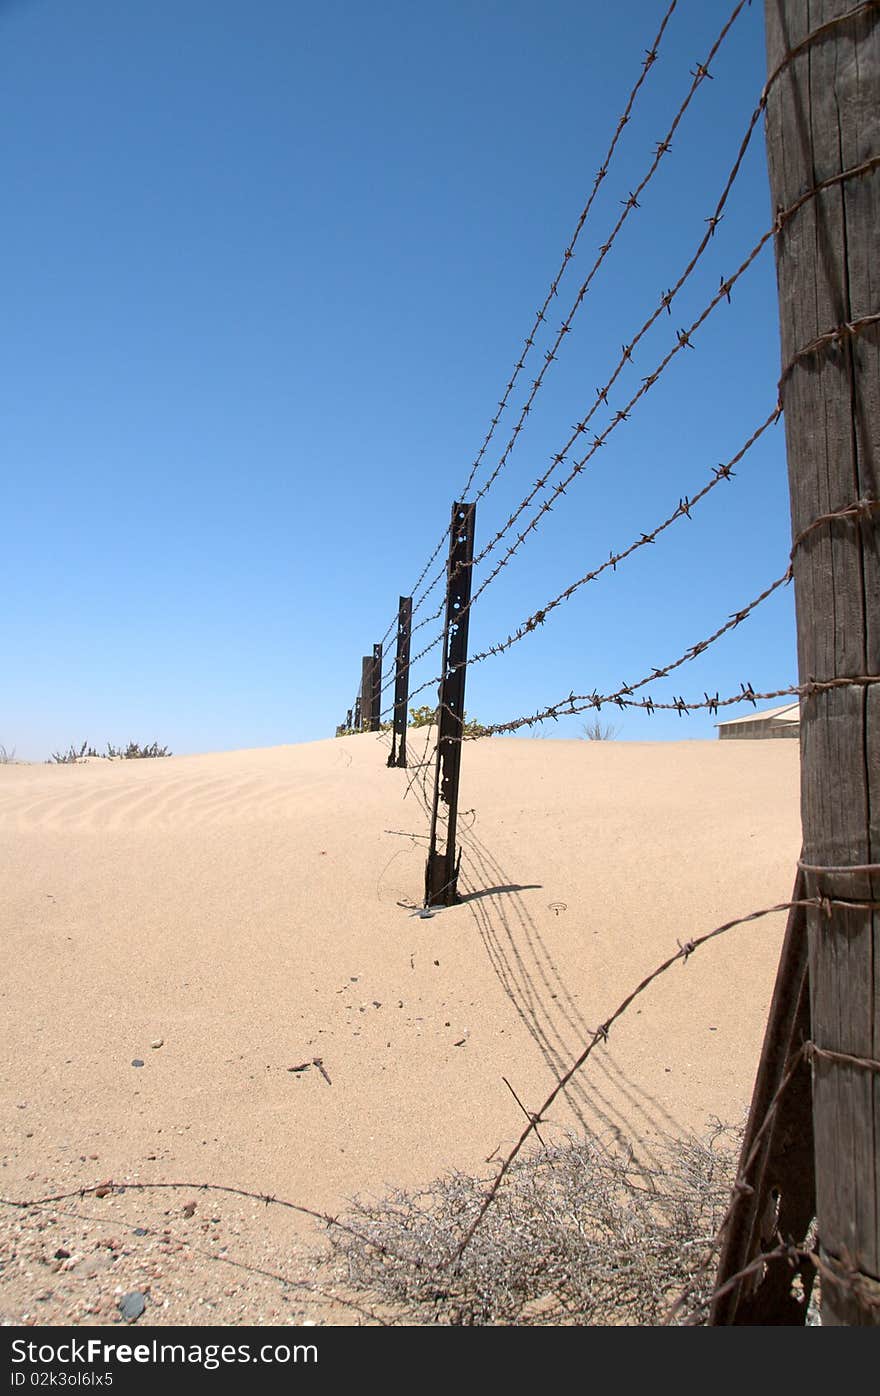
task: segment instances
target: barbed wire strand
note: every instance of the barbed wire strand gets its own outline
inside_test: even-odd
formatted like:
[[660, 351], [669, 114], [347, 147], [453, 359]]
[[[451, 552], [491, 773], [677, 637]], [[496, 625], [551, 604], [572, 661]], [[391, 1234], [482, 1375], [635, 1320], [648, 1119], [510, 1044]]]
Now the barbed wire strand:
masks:
[[687, 703], [679, 697], [668, 703], [651, 700], [630, 701], [630, 695], [648, 683], [657, 681], [700, 655], [725, 634], [736, 628], [765, 600], [779, 588], [792, 580], [796, 553], [813, 533], [833, 522], [864, 522], [880, 511], [880, 501], [870, 498], [863, 498], [838, 510], [820, 515], [797, 535], [790, 550], [788, 569], [755, 598], [730, 616], [728, 620], [708, 637], [692, 645], [678, 658], [665, 666], [656, 668], [648, 675], [634, 684], [623, 686], [614, 693], [605, 695], [570, 693], [568, 697], [529, 716], [524, 716], [502, 723], [482, 726], [478, 738], [513, 731], [525, 726], [592, 708], [599, 710], [605, 705], [615, 705], [620, 708], [644, 707], [649, 713], [657, 709], [672, 709], [685, 716], [691, 709], [704, 708], [715, 711], [720, 707], [745, 700], [752, 701], [760, 697], [805, 692], [810, 686], [797, 686], [768, 695], [757, 695], [744, 684], [742, 694], [726, 699], [704, 695], [704, 701]]
[[[823, 909], [829, 904], [850, 906], [854, 904], [836, 899], [813, 897], [783, 902], [731, 920], [698, 937], [690, 939], [646, 976], [621, 1002], [614, 1011], [595, 1031], [579, 1056], [559, 1079], [538, 1110], [530, 1116], [528, 1124], [504, 1159], [474, 1219], [470, 1224], [455, 1253], [455, 1260], [460, 1259], [493, 1202], [508, 1171], [528, 1139], [575, 1075], [584, 1065], [598, 1044], [607, 1041], [610, 1028], [653, 983], [679, 961], [686, 963], [693, 953], [707, 943], [737, 927], [799, 906]], [[880, 902], [860, 904], [867, 909], [878, 909]]]
[[[592, 188], [563, 254], [561, 264], [551, 283], [544, 301], [525, 340], [518, 359], [475, 459], [459, 498], [465, 498], [493, 437], [519, 376], [534, 345], [535, 337], [567, 270], [599, 189], [606, 177], [619, 140], [625, 127], [629, 122], [635, 102], [650, 70], [656, 61], [667, 26], [677, 6], [678, 0], [670, 0], [656, 35], [646, 52], [640, 72], [615, 127], [610, 144], [594, 179]], [[444, 532], [413, 586], [410, 594], [415, 598], [421, 584], [442, 548], [447, 537]], [[393, 620], [382, 639], [383, 647], [394, 627]]]
[[[599, 254], [558, 332], [551, 351], [545, 353], [545, 361], [522, 408], [517, 422], [498, 463], [475, 497], [476, 503], [486, 495], [505, 466], [519, 438], [550, 364], [556, 360], [564, 337], [570, 332], [575, 315], [631, 212], [640, 206], [638, 200], [655, 173], [663, 157], [671, 148], [672, 139], [699, 86], [710, 76], [709, 66], [743, 7], [738, 3], [722, 29], [704, 63], [698, 63], [691, 73], [694, 79], [665, 136], [654, 146], [654, 159], [640, 182], [623, 202], [624, 208], [605, 243], [601, 244]], [[753, 115], [737, 156], [713, 215], [706, 219], [707, 230], [690, 262], [675, 285], [662, 296], [659, 305], [628, 345], [624, 344], [621, 358], [601, 394], [607, 394], [631, 356], [633, 350], [664, 310], [671, 314], [671, 303], [697, 266], [715, 230], [746, 153], [755, 126], [764, 108], [760, 105]], [[445, 574], [441, 568], [414, 607], [414, 612], [418, 610]], [[442, 538], [419, 580], [420, 583], [442, 547]], [[473, 471], [464, 490], [466, 495], [473, 478]]]
[[[734, 466], [741, 462], [751, 448], [771, 426], [775, 425], [781, 414], [781, 408], [777, 405], [772, 412], [728, 461], [712, 468], [712, 476], [708, 483], [694, 495], [681, 497], [675, 509], [660, 523], [641, 535], [626, 548], [616, 553], [612, 552], [607, 560], [578, 579], [523, 621], [517, 629], [504, 640], [497, 642], [474, 654], [458, 665], [450, 666], [448, 673], [482, 662], [490, 657], [502, 654], [545, 622], [554, 609], [575, 595], [580, 588], [597, 579], [608, 569], [616, 571], [618, 565], [642, 548], [655, 542], [656, 538], [680, 518], [691, 518], [691, 510], [712, 492], [721, 482], [735, 477]], [[415, 697], [424, 690], [439, 682], [442, 676], [438, 676], [416, 687], [410, 696]]]
[[[617, 412], [601, 434], [596, 435], [587, 453], [574, 463], [569, 473], [553, 490], [493, 569], [475, 590], [460, 615], [470, 610], [539, 524], [544, 515], [550, 512], [556, 499], [563, 494], [617, 427], [629, 418], [631, 411], [656, 383], [673, 359], [685, 348], [694, 349], [691, 339], [723, 300], [729, 301], [732, 288], [751, 266], [769, 241], [779, 233], [804, 205], [826, 190], [850, 179], [863, 177], [880, 166], [880, 156], [873, 156], [857, 165], [823, 180], [802, 194], [786, 209], [777, 213], [772, 225], [763, 235], [731, 277], [722, 281], [719, 289], [689, 328], [677, 330], [676, 342], [623, 408]], [[470, 565], [477, 567], [494, 550], [549, 481], [579, 435], [583, 433], [603, 398], [604, 389], [598, 389], [596, 402], [583, 419], [577, 423], [563, 449], [552, 457], [550, 465], [499, 530], [487, 543]], [[412, 627], [411, 635], [440, 616], [445, 606], [445, 599], [434, 612]], [[413, 666], [440, 642], [440, 635], [411, 658]], [[845, 327], [837, 326], [822, 343], [836, 342]], [[864, 317], [864, 326], [874, 323], [874, 316]], [[810, 353], [816, 352], [818, 341], [808, 347]]]
[[[880, 0], [867, 0], [864, 4], [819, 26], [786, 54], [766, 81], [758, 103], [752, 114], [735, 160], [713, 214], [706, 219], [707, 231], [692, 258], [674, 286], [663, 295], [658, 306], [628, 345], [624, 344], [622, 355], [611, 377], [602, 389], [597, 390], [597, 404], [605, 399], [607, 393], [630, 358], [633, 349], [656, 321], [664, 309], [671, 314], [671, 303], [696, 267], [722, 216], [722, 212], [738, 174], [756, 126], [765, 109], [769, 94], [777, 79], [792, 61], [832, 30], [880, 7]], [[738, 8], [731, 17], [704, 65], [697, 65], [696, 73], [708, 77], [708, 65], [727, 31], [739, 13]], [[444, 575], [442, 569], [413, 609], [417, 610]], [[419, 585], [443, 544], [445, 534], [438, 544], [419, 580]], [[435, 618], [439, 611], [416, 625], [415, 630]], [[567, 329], [563, 328], [551, 356], [555, 356], [555, 350]], [[729, 288], [722, 278], [722, 287], [729, 300]], [[531, 405], [531, 398], [520, 420], [521, 424]], [[476, 497], [481, 498], [489, 487], [487, 483]], [[550, 360], [541, 371], [541, 380]], [[485, 556], [485, 552], [475, 562], [474, 566]], [[663, 148], [664, 142], [659, 142], [658, 149]], [[496, 477], [500, 464], [491, 478]], [[570, 449], [571, 439], [564, 451]], [[681, 119], [681, 111], [674, 125]], [[687, 100], [693, 95], [693, 89]]]

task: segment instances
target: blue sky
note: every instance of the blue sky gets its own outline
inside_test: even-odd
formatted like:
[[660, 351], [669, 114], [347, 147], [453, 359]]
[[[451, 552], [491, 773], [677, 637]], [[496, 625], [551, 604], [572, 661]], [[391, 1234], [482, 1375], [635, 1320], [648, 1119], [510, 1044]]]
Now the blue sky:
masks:
[[[290, 0], [0, 0], [0, 169], [5, 193], [0, 264], [0, 452], [4, 482], [2, 744], [33, 760], [71, 742], [159, 741], [179, 752], [271, 745], [331, 736], [357, 689], [361, 658], [382, 635], [438, 540], [569, 239], [668, 0], [612, 6], [564, 0], [421, 0], [303, 4]], [[780, 361], [771, 245], [591, 463], [472, 611], [472, 651], [499, 640], [564, 586], [654, 525], [742, 444], [773, 407]], [[782, 422], [688, 520], [582, 591], [510, 653], [472, 668], [466, 707], [483, 722], [505, 721], [574, 692], [612, 691], [678, 656], [785, 571], [790, 533]], [[687, 262], [718, 199], [764, 81], [762, 5], [744, 9], [578, 313], [505, 469], [477, 510], [477, 548], [486, 542], [559, 450], [638, 328]], [[729, 12], [733, 0], [680, 0], [547, 319], [555, 331]], [[760, 125], [706, 258], [620, 379], [608, 413], [618, 409], [769, 227], [771, 206]], [[780, 687], [796, 681], [793, 595], [786, 587], [698, 660], [649, 690], [655, 698]], [[606, 715], [629, 740], [714, 736], [712, 717]], [[476, 487], [495, 464], [517, 415], [502, 420]], [[436, 674], [436, 650], [413, 673], [414, 686]], [[548, 736], [581, 734], [579, 717], [546, 729]], [[544, 359], [541, 343], [521, 380], [527, 389]]]

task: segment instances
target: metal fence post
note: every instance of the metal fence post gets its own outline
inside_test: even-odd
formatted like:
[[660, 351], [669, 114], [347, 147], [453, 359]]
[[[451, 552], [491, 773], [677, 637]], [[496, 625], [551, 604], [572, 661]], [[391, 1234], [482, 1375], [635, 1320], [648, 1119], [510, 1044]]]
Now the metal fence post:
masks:
[[399, 597], [395, 682], [395, 694], [392, 747], [387, 766], [406, 768], [407, 709], [409, 686], [410, 640], [412, 609], [412, 597]]
[[369, 700], [369, 730], [377, 732], [380, 728], [382, 676], [382, 661], [383, 647], [380, 643], [374, 645], [370, 671]]
[[362, 656], [362, 674], [360, 696], [360, 717], [359, 730], [365, 731], [370, 729], [372, 710], [372, 682], [373, 656]]
[[[464, 723], [464, 707], [469, 611], [473, 566], [475, 505], [456, 501], [452, 510], [447, 577], [447, 596], [443, 648], [442, 677], [439, 692], [439, 727], [430, 841], [425, 877], [425, 906], [452, 905], [458, 900], [457, 886], [458, 864], [456, 838], [461, 752]], [[440, 800], [447, 806], [446, 848], [443, 854], [437, 851], [437, 831]]]

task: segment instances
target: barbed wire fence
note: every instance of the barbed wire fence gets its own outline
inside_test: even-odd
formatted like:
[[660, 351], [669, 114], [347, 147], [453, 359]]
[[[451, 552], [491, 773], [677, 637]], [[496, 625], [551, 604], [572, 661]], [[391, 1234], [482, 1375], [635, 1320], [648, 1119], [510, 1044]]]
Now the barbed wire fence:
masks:
[[[769, 73], [713, 210], [705, 220], [705, 228], [675, 281], [661, 294], [648, 316], [623, 344], [604, 383], [535, 482], [484, 545], [464, 559], [450, 560], [427, 580], [446, 540], [454, 540], [455, 526], [442, 535], [412, 589], [414, 615], [445, 578], [446, 594], [438, 606], [411, 626], [410, 637], [440, 620], [443, 626], [408, 659], [408, 675], [435, 650], [440, 650], [439, 671], [409, 689], [409, 701], [436, 687], [438, 694], [434, 715], [439, 726], [430, 757], [427, 749], [407, 783], [405, 794], [416, 790], [427, 813], [432, 807], [425, 774], [435, 760], [435, 779], [429, 863], [445, 827], [437, 818], [438, 805], [446, 811], [445, 831], [454, 833], [458, 799], [457, 776], [450, 776], [450, 751], [468, 740], [515, 732], [583, 712], [601, 712], [603, 708], [638, 709], [649, 715], [659, 711], [675, 712], [682, 718], [701, 710], [715, 715], [723, 708], [787, 697], [800, 701], [802, 727], [827, 720], [828, 705], [843, 704], [852, 716], [855, 701], [863, 713], [874, 713], [875, 686], [880, 680], [876, 652], [868, 642], [860, 663], [839, 663], [827, 643], [816, 642], [814, 649], [826, 656], [826, 667], [804, 669], [802, 654], [800, 681], [758, 689], [742, 680], [738, 692], [703, 691], [702, 696], [664, 695], [643, 691], [704, 654], [749, 618], [762, 603], [793, 581], [799, 594], [799, 630], [820, 628], [821, 618], [809, 609], [818, 585], [810, 573], [817, 550], [847, 550], [855, 556], [877, 553], [878, 487], [871, 462], [876, 445], [876, 400], [868, 385], [877, 357], [877, 330], [880, 319], [877, 303], [871, 304], [871, 282], [862, 272], [858, 298], [847, 280], [847, 296], [816, 295], [812, 333], [802, 333], [810, 315], [796, 314], [790, 333], [783, 324], [783, 365], [771, 410], [725, 463], [712, 466], [706, 484], [692, 495], [682, 494], [661, 520], [651, 525], [625, 547], [611, 548], [606, 559], [597, 563], [532, 611], [505, 635], [471, 653], [451, 659], [451, 646], [489, 587], [526, 545], [554, 507], [562, 507], [567, 492], [613, 433], [625, 424], [673, 361], [696, 349], [700, 330], [720, 306], [731, 304], [733, 290], [771, 242], [777, 251], [782, 306], [785, 255], [795, 245], [802, 258], [812, 233], [821, 245], [807, 274], [828, 283], [849, 277], [848, 261], [871, 261], [865, 238], [871, 214], [877, 207], [878, 135], [875, 122], [862, 123], [857, 137], [820, 159], [802, 159], [800, 184], [781, 170], [782, 155], [774, 164], [774, 133], [781, 152], [781, 134], [805, 144], [803, 107], [809, 107], [814, 127], [833, 118], [813, 111], [822, 105], [810, 67], [826, 68], [828, 77], [857, 63], [861, 72], [861, 91], [878, 108], [877, 25], [879, 5], [873, 0], [854, 6], [839, 0], [829, 0], [808, 32], [805, 17], [786, 0], [767, 0]], [[463, 701], [465, 672], [471, 667], [501, 656], [548, 624], [566, 602], [598, 577], [613, 574], [635, 554], [654, 544], [677, 523], [694, 520], [698, 506], [715, 490], [734, 479], [735, 469], [762, 437], [785, 415], [790, 471], [807, 468], [792, 445], [798, 434], [798, 425], [787, 420], [793, 411], [807, 416], [802, 383], [822, 380], [826, 406], [829, 395], [846, 401], [852, 426], [856, 466], [847, 477], [850, 485], [837, 484], [834, 489], [806, 487], [801, 491], [807, 502], [793, 512], [793, 540], [786, 568], [753, 599], [739, 606], [707, 636], [698, 640], [669, 662], [652, 668], [641, 679], [608, 692], [570, 690], [566, 696], [532, 711], [466, 730]], [[537, 333], [559, 288], [600, 183], [605, 180], [621, 133], [655, 58], [674, 6], [670, 6], [631, 93], [574, 234], [528, 336], [452, 513], [473, 518], [477, 505], [487, 497], [511, 461], [546, 377], [562, 352], [576, 316], [625, 222], [640, 206], [640, 196], [670, 150], [673, 138], [701, 85], [711, 76], [710, 65], [744, 6], [736, 4], [728, 16], [705, 61], [692, 69], [692, 80], [665, 135], [656, 144], [652, 160], [625, 200], [621, 211], [544, 355], [544, 361], [530, 385], [499, 457], [475, 493], [471, 492], [528, 359], [535, 347]], [[819, 1189], [820, 1241], [807, 1249], [803, 1236], [794, 1238], [778, 1229], [757, 1237], [753, 1218], [740, 1234], [736, 1262], [728, 1244], [712, 1303], [713, 1322], [736, 1322], [736, 1312], [755, 1314], [754, 1292], [767, 1292], [770, 1314], [779, 1314], [781, 1299], [767, 1288], [766, 1276], [784, 1264], [798, 1271], [804, 1294], [808, 1291], [807, 1269], [818, 1273], [823, 1283], [823, 1311], [828, 1322], [842, 1309], [850, 1322], [880, 1322], [879, 1288], [876, 1283], [880, 1236], [862, 1234], [863, 1251], [848, 1249], [832, 1236], [840, 1221], [822, 1229], [822, 1185]], [[763, 117], [767, 126], [776, 215], [730, 276], [723, 276], [718, 287], [690, 323], [675, 330], [667, 350], [618, 408], [610, 396], [644, 337], [665, 314], [669, 320], [676, 297], [696, 272], [723, 216], [753, 136]], [[458, 1248], [460, 1260], [492, 1205], [515, 1159], [553, 1104], [631, 1003], [674, 964], [687, 961], [696, 949], [737, 926], [774, 912], [798, 913], [801, 942], [807, 937], [807, 912], [813, 937], [817, 917], [822, 919], [824, 935], [837, 916], [871, 918], [880, 908], [873, 880], [880, 874], [880, 865], [868, 858], [856, 863], [840, 857], [807, 864], [820, 883], [812, 896], [803, 892], [803, 866], [791, 901], [733, 920], [686, 943], [644, 979], [595, 1032], [576, 1061], [558, 1079], [552, 1093], [532, 1117], [503, 1163]], [[702, 1265], [704, 1269], [716, 1259], [736, 1221], [744, 1197], [756, 1191], [750, 1179], [791, 1084], [808, 1067], [815, 1077], [819, 1065], [858, 1072], [876, 1082], [880, 1066], [869, 1046], [860, 1051], [845, 1049], [830, 1039], [823, 1044], [801, 1024], [801, 1041], [792, 1046], [770, 1098], [763, 1101], [761, 1117], [751, 1119], [728, 1214]], [[458, 856], [453, 843], [447, 846], [446, 877], [442, 883], [426, 878], [425, 910], [457, 900]], [[841, 246], [834, 246], [827, 227], [843, 206], [860, 214], [862, 242], [855, 246], [851, 225]], [[862, 624], [876, 624], [878, 593], [863, 597]], [[870, 1188], [877, 1162], [862, 1154], [863, 1184]], [[862, 894], [856, 898], [841, 890], [840, 881], [858, 876]], [[473, 572], [475, 581], [462, 602], [462, 572]], [[804, 269], [789, 270], [789, 287], [804, 280]], [[605, 425], [595, 432], [591, 425], [599, 412], [608, 414]], [[684, 1298], [669, 1313], [674, 1322], [686, 1303]], [[804, 824], [805, 848], [817, 835]], [[589, 444], [572, 459], [572, 452], [583, 438]], [[779, 1045], [765, 1041], [764, 1058]], [[849, 88], [845, 92], [854, 113], [857, 105]], [[810, 130], [814, 147], [821, 145], [821, 136]], [[379, 686], [381, 695], [394, 681], [394, 676]], [[484, 565], [505, 544], [487, 571]], [[872, 727], [863, 740], [876, 742]], [[814, 998], [821, 999], [823, 990], [814, 985]], [[377, 726], [387, 714], [387, 708], [377, 715]], [[832, 879], [832, 887], [821, 885], [821, 878]], [[790, 1316], [766, 1321], [793, 1322]], [[870, 838], [860, 844], [871, 852]], [[818, 414], [813, 401], [810, 422]], [[862, 382], [866, 399], [858, 397]], [[777, 1204], [775, 1218], [784, 1215]], [[790, 1283], [786, 1292], [790, 1307]]]
[[[445, 578], [445, 600], [407, 630], [407, 639], [442, 618], [435, 638], [381, 676], [400, 611], [363, 661], [359, 687], [337, 732], [371, 731], [398, 753], [386, 718], [400, 716], [400, 677], [406, 677], [406, 701], [438, 687], [423, 751], [407, 762], [402, 785], [431, 820], [428, 846], [428, 871], [440, 840], [448, 838], [443, 878], [426, 876], [424, 914], [457, 901], [458, 766], [466, 743], [605, 708], [688, 714], [785, 697], [797, 698], [818, 750], [805, 766], [804, 841], [792, 898], [730, 919], [681, 943], [612, 1007], [533, 1113], [516, 1098], [527, 1122], [473, 1206], [446, 1261], [450, 1274], [461, 1266], [527, 1145], [615, 1026], [660, 978], [736, 928], [787, 911], [788, 926], [748, 1123], [726, 1213], [683, 1291], [668, 1302], [667, 1322], [691, 1322], [693, 1294], [717, 1266], [708, 1302], [710, 1322], [803, 1322], [813, 1275], [821, 1281], [823, 1320], [880, 1324], [880, 1238], [876, 1213], [862, 1199], [878, 1190], [877, 1141], [864, 1142], [880, 1115], [880, 1067], [876, 1047], [876, 972], [871, 959], [880, 907], [880, 862], [869, 808], [877, 809], [880, 564], [877, 526], [880, 498], [875, 473], [880, 306], [871, 302], [870, 232], [879, 222], [880, 0], [826, 0], [822, 20], [807, 33], [804, 10], [787, 0], [767, 0], [769, 74], [705, 230], [683, 269], [614, 358], [610, 373], [543, 472], [480, 551], [461, 549], [464, 519], [473, 531], [477, 510], [510, 465], [536, 400], [596, 276], [670, 145], [747, 0], [733, 6], [639, 181], [633, 186], [527, 391], [506, 444], [483, 484], [469, 498], [559, 289], [677, 4], [672, 0], [639, 70], [587, 199], [452, 511], [452, 519], [407, 596], [413, 616]], [[783, 315], [783, 366], [772, 407], [725, 463], [711, 467], [707, 482], [629, 543], [571, 581], [502, 636], [467, 655], [467, 620], [491, 585], [521, 551], [610, 437], [630, 419], [673, 361], [696, 349], [699, 332], [771, 242], [777, 255], [781, 305], [812, 293], [812, 314]], [[469, 667], [499, 658], [558, 618], [565, 602], [663, 537], [676, 523], [699, 520], [699, 504], [735, 477], [735, 468], [783, 416], [793, 485], [792, 542], [785, 568], [756, 595], [673, 659], [610, 692], [574, 690], [547, 705], [467, 731], [463, 686]], [[688, 325], [676, 328], [665, 353], [619, 408], [608, 400], [637, 348], [698, 268], [723, 215], [756, 128], [766, 119], [776, 217]], [[792, 581], [798, 594], [800, 681], [757, 691], [745, 680], [737, 692], [689, 697], [642, 692], [711, 650]], [[342, 1218], [273, 1197], [202, 1183], [126, 1183], [103, 1184], [106, 1189], [213, 1188], [295, 1210], [406, 1266], [412, 1260]], [[823, 145], [827, 104], [865, 114], [848, 87], [855, 66], [874, 97], [875, 115], [854, 138]], [[845, 458], [816, 485], [816, 420], [839, 419], [825, 446]], [[795, 1177], [788, 1162], [792, 1135], [806, 1129], [817, 1142], [808, 1177]], [[1, 1199], [8, 1206], [32, 1209], [98, 1192], [98, 1186], [29, 1200]], [[849, 1192], [835, 1182], [835, 1152], [848, 1135], [861, 1141], [847, 1162]], [[439, 647], [438, 673], [411, 688], [409, 675]], [[573, 462], [568, 458], [599, 412], [610, 418]], [[855, 1014], [846, 1011], [854, 978], [868, 974]], [[476, 586], [471, 581], [513, 530], [515, 534]], [[847, 615], [856, 641], [846, 644], [832, 631]], [[841, 761], [842, 731], [852, 735], [853, 761]], [[447, 543], [450, 558], [426, 586], [432, 567]], [[811, 108], [811, 140], [803, 141], [803, 107]], [[832, 226], [845, 209], [846, 238], [835, 238]], [[382, 693], [395, 685], [394, 708], [382, 708]], [[827, 973], [823, 954], [847, 961]], [[807, 1236], [815, 1216], [819, 1237]]]

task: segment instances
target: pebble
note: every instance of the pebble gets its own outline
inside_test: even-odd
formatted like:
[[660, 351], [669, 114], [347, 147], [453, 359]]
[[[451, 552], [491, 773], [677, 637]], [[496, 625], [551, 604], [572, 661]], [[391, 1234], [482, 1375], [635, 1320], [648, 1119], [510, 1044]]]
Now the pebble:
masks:
[[124, 1319], [129, 1322], [134, 1322], [143, 1314], [146, 1304], [145, 1296], [140, 1291], [132, 1291], [121, 1298], [118, 1302], [118, 1307]]
[[144, 1067], [144, 1061], [140, 1059], [133, 1059], [131, 1063], [132, 1067], [139, 1068]]
[[164, 1044], [164, 1040], [162, 1037], [152, 1040], [150, 1045], [153, 1050], [157, 1050], [161, 1048]]

